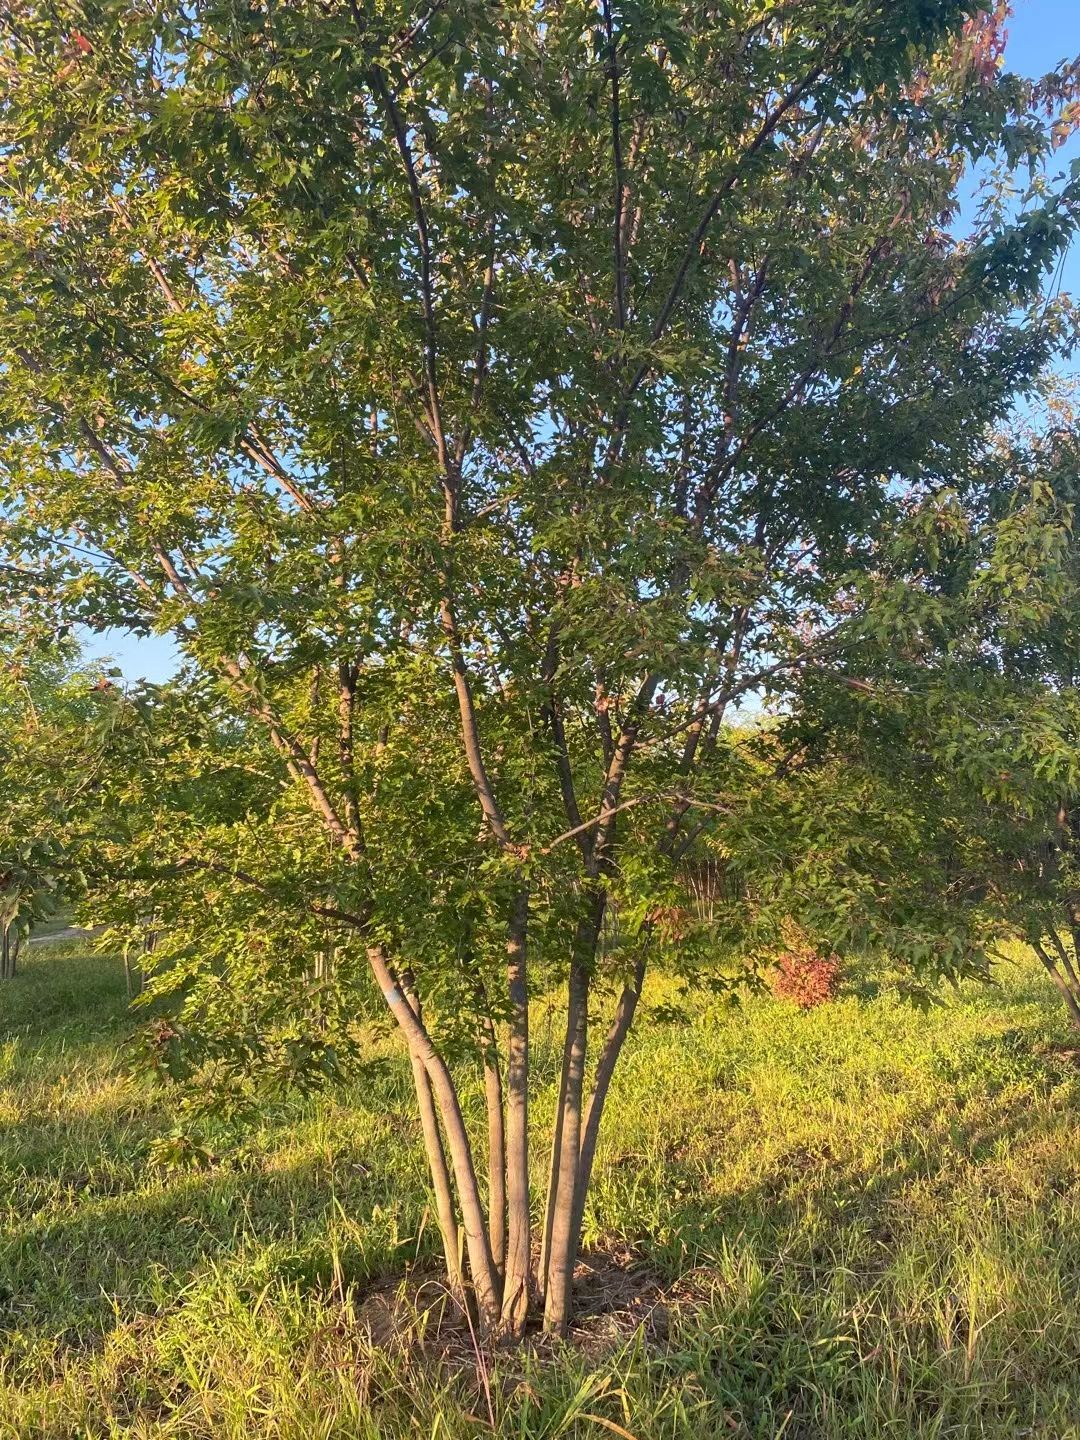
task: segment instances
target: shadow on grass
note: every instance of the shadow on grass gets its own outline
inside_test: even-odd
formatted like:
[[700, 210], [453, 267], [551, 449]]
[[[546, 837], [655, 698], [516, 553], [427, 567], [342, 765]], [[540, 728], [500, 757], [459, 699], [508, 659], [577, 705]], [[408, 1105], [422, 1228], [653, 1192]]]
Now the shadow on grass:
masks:
[[[305, 1141], [303, 1118], [292, 1131], [286, 1117], [262, 1154], [246, 1154], [211, 1171], [158, 1177], [145, 1166], [143, 1141], [153, 1125], [127, 1133], [122, 1160], [103, 1184], [51, 1148], [47, 1134], [21, 1152], [15, 1165], [28, 1192], [33, 1180], [55, 1179], [59, 1188], [33, 1213], [16, 1214], [0, 1244], [0, 1328], [58, 1338], [62, 1349], [87, 1346], [115, 1323], [173, 1305], [188, 1282], [210, 1263], [231, 1267], [234, 1281], [254, 1292], [275, 1279], [320, 1288], [335, 1283], [362, 1285], [400, 1272], [416, 1257], [427, 1189], [416, 1127], [403, 1107], [405, 1089], [395, 1080], [384, 1084], [382, 1116], [372, 1119], [380, 1097], [366, 1093], [360, 1133], [327, 1135], [325, 1122]], [[662, 1235], [625, 1235], [640, 1260], [669, 1284], [690, 1270], [724, 1268], [733, 1242], [750, 1243], [765, 1265], [775, 1260], [812, 1306], [817, 1272], [847, 1250], [871, 1257], [855, 1286], [871, 1287], [891, 1262], [896, 1229], [905, 1226], [903, 1199], [916, 1186], [950, 1190], [960, 1166], [985, 1160], [1021, 1137], [1032, 1151], [1058, 1134], [1052, 1117], [1032, 1124], [1030, 1097], [1021, 1091], [996, 1104], [991, 1113], [959, 1126], [946, 1096], [926, 1104], [872, 1173], [837, 1166], [827, 1145], [792, 1148], [774, 1161], [768, 1173], [725, 1198], [699, 1194], [700, 1168], [669, 1155], [660, 1184], [673, 1196]], [[81, 1152], [115, 1156], [119, 1136], [105, 1119], [80, 1137]], [[300, 1158], [273, 1151], [273, 1142], [299, 1132]], [[610, 1162], [601, 1173], [601, 1189], [619, 1183], [619, 1166], [637, 1161]], [[430, 1226], [420, 1243], [420, 1255], [433, 1256], [435, 1233]], [[1047, 1171], [1028, 1180], [1052, 1190], [1061, 1183]], [[1052, 1169], [1052, 1145], [1043, 1158]]]
[[[1072, 1385], [1080, 1334], [1080, 1241], [1074, 1208], [1079, 1155], [1061, 1142], [1071, 1124], [1066, 1103], [1041, 1103], [1073, 1074], [1068, 1061], [1032, 1052], [1033, 1039], [1049, 1030], [1040, 1024], [959, 1036], [933, 1055], [930, 1081], [872, 1153], [836, 1145], [825, 1122], [817, 1136], [762, 1150], [762, 1168], [725, 1192], [711, 1187], [710, 1165], [726, 1163], [709, 1145], [728, 1119], [705, 1115], [705, 1147], [689, 1154], [678, 1142], [650, 1158], [658, 1173], [644, 1176], [640, 1154], [618, 1155], [619, 1135], [608, 1130], [599, 1159], [595, 1211], [606, 1234], [619, 1233], [631, 1263], [649, 1271], [661, 1292], [691, 1296], [693, 1312], [680, 1332], [675, 1321], [641, 1365], [656, 1386], [694, 1386], [754, 1435], [817, 1436], [822, 1408], [833, 1404], [857, 1419], [879, 1388], [893, 1434], [984, 1433], [972, 1427], [985, 1409], [1006, 1434], [1010, 1384], [1016, 1405], [1034, 1414], [1038, 1385]], [[430, 1223], [419, 1242], [427, 1185], [403, 1067], [366, 1090], [358, 1106], [294, 1107], [245, 1154], [210, 1171], [160, 1177], [147, 1169], [142, 1146], [163, 1117], [150, 1111], [119, 1128], [114, 1114], [89, 1115], [76, 1127], [49, 1116], [4, 1140], [13, 1201], [0, 1246], [0, 1349], [29, 1368], [80, 1360], [112, 1327], [183, 1308], [200, 1285], [226, 1284], [253, 1303], [275, 1281], [314, 1293], [378, 1282], [437, 1249]], [[123, 979], [92, 959], [73, 960], [59, 987], [63, 997], [91, 991], [89, 1024], [113, 1046], [125, 1027]], [[48, 1047], [65, 1043], [73, 1021], [55, 987], [35, 1035]], [[1035, 1006], [1056, 1035], [1058, 1013], [1039, 986], [1023, 984], [1009, 1003]], [[635, 1183], [656, 1190], [658, 1224], [623, 1201]], [[1032, 1311], [996, 1340], [996, 1310], [1025, 1303]], [[995, 1295], [993, 1264], [1012, 1269], [1014, 1290]], [[612, 1294], [586, 1282], [582, 1294], [597, 1312]], [[933, 1429], [947, 1393], [953, 1429]], [[995, 1260], [995, 1226], [1005, 1235]]]
[[[16, 1100], [16, 1119], [0, 1125], [0, 1351], [29, 1351], [38, 1342], [55, 1341], [56, 1355], [93, 1343], [111, 1328], [148, 1310], [167, 1309], [190, 1281], [210, 1263], [250, 1269], [253, 1286], [278, 1278], [320, 1286], [333, 1274], [358, 1281], [393, 1272], [415, 1254], [426, 1195], [410, 1117], [392, 1125], [385, 1117], [403, 1108], [401, 1077], [389, 1073], [368, 1087], [361, 1110], [341, 1111], [338, 1133], [330, 1136], [316, 1106], [287, 1105], [263, 1132], [207, 1170], [162, 1173], [148, 1164], [148, 1142], [168, 1128], [167, 1097], [123, 1080], [123, 1044], [139, 1023], [129, 1012], [122, 966], [116, 958], [59, 946], [32, 955], [22, 973], [0, 990], [0, 1082]], [[74, 1099], [65, 1106], [65, 1085]]]
[[275, 1280], [315, 1287], [366, 1282], [395, 1272], [416, 1255], [422, 1208], [415, 1177], [394, 1174], [370, 1148], [344, 1144], [327, 1167], [307, 1163], [176, 1177], [153, 1189], [133, 1183], [116, 1194], [74, 1199], [75, 1209], [67, 1215], [39, 1213], [0, 1240], [0, 1329], [18, 1330], [22, 1345], [33, 1335], [55, 1337], [63, 1349], [86, 1347], [119, 1321], [131, 1320], [144, 1311], [168, 1309], [209, 1262], [230, 1267], [239, 1290], [255, 1293]]
[[21, 1036], [39, 1043], [70, 1044], [73, 1038], [80, 1039], [119, 1033], [134, 1026], [130, 1015], [122, 962], [116, 955], [89, 953], [80, 942], [60, 942], [22, 952], [16, 977], [0, 984], [0, 1042]]

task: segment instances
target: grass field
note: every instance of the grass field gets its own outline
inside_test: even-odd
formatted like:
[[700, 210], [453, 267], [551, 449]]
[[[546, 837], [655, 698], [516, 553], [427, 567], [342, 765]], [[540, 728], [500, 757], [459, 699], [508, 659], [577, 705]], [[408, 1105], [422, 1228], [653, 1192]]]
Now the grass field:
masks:
[[[1059, 1003], [1034, 970], [1017, 964], [997, 991], [966, 991], [926, 1017], [887, 999], [842, 999], [803, 1016], [768, 998], [704, 1015], [692, 1024], [645, 1027], [630, 1046], [614, 1091], [591, 1210], [580, 1328], [566, 1348], [538, 1340], [521, 1353], [478, 1357], [460, 1323], [438, 1321], [444, 1303], [429, 1263], [435, 1252], [405, 1065], [393, 1060], [350, 1093], [287, 1105], [206, 1168], [171, 1173], [153, 1165], [148, 1146], [172, 1126], [160, 1095], [126, 1072], [123, 1047], [130, 1031], [120, 962], [56, 943], [29, 954], [20, 977], [0, 990], [0, 1437], [150, 1437], [307, 1440], [409, 1436], [660, 1437], [1080, 1437], [1080, 1082]], [[538, 1015], [541, 1077], [551, 1080], [555, 1047]]]

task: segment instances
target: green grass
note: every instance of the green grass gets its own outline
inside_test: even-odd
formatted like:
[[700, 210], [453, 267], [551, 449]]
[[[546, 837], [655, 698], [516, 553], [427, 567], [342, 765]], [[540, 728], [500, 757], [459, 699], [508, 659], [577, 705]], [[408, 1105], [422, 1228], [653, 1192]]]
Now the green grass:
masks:
[[[409, 1271], [424, 1278], [435, 1250], [405, 1066], [394, 1060], [352, 1092], [283, 1107], [207, 1169], [168, 1174], [151, 1164], [147, 1147], [172, 1126], [161, 1095], [125, 1072], [124, 1047], [130, 1031], [120, 962], [59, 943], [30, 953], [19, 978], [0, 992], [0, 1439], [102, 1437], [220, 1440], [475, 1436], [556, 1437], [827, 1437], [1080, 1437], [1080, 1081], [1057, 1000], [1032, 968], [1009, 969], [1001, 991], [968, 990], [926, 1017], [888, 999], [845, 999], [803, 1016], [768, 998], [702, 1015], [694, 1024], [644, 1026], [629, 1047], [613, 1093], [588, 1221], [587, 1310], [573, 1344], [477, 1358], [461, 1326], [438, 1326], [439, 1290], [431, 1278], [394, 1300], [393, 1287]], [[554, 1042], [539, 1015], [540, 1116], [550, 1113]]]

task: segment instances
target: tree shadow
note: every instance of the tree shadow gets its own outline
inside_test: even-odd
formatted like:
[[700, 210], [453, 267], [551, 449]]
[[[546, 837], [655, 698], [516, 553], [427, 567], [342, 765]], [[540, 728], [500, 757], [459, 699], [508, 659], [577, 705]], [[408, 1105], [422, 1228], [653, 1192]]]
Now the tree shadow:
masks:
[[[709, 1149], [690, 1154], [677, 1140], [656, 1159], [657, 1224], [622, 1225], [605, 1212], [605, 1197], [641, 1177], [641, 1154], [620, 1152], [619, 1134], [606, 1133], [598, 1165], [597, 1214], [611, 1242], [582, 1256], [578, 1338], [587, 1357], [647, 1325], [648, 1367], [669, 1384], [676, 1354], [696, 1348], [695, 1385], [739, 1387], [747, 1434], [773, 1434], [788, 1410], [796, 1418], [785, 1433], [814, 1435], [814, 1406], [858, 1412], [858, 1383], [907, 1387], [905, 1416], [913, 1427], [944, 1404], [944, 1377], [958, 1371], [957, 1389], [975, 1395], [967, 1335], [980, 1324], [951, 1276], [967, 1241], [963, 1222], [946, 1234], [950, 1211], [978, 1199], [986, 1225], [1041, 1204], [1048, 1211], [1046, 1243], [1057, 1242], [1055, 1278], [1062, 1296], [1080, 1293], [1080, 1237], [1071, 1210], [1080, 1156], [1060, 1143], [1071, 1122], [1065, 1101], [1055, 1109], [1039, 1104], [1057, 1085], [1079, 1084], [1070, 1058], [1031, 1052], [1032, 1030], [1019, 1027], [964, 1036], [960, 1049], [934, 1059], [933, 1082], [871, 1156], [856, 1157], [833, 1144], [827, 1129], [767, 1153], [761, 1172], [725, 1191], [712, 1184]], [[14, 1196], [0, 1248], [0, 1352], [36, 1365], [45, 1347], [52, 1367], [86, 1356], [116, 1325], [165, 1316], [187, 1303], [193, 1286], [226, 1284], [252, 1301], [274, 1282], [315, 1292], [375, 1286], [436, 1255], [435, 1227], [423, 1222], [428, 1183], [402, 1069], [368, 1089], [356, 1109], [289, 1108], [258, 1144], [204, 1170], [162, 1176], [146, 1165], [145, 1143], [164, 1118], [152, 1110], [120, 1124], [110, 1110], [83, 1118], [74, 1135], [54, 1116], [9, 1139], [6, 1167]], [[874, 1319], [898, 1265], [908, 1262], [923, 1213], [933, 1218], [923, 1243], [929, 1315]], [[1072, 1385], [1080, 1317], [1071, 1300], [1048, 1318], [1058, 1334], [1050, 1376]], [[68, 1022], [46, 1017], [39, 1035], [58, 1038]], [[1005, 1405], [990, 1383], [970, 1404]], [[1013, 1381], [1031, 1409], [1033, 1380]], [[958, 1086], [967, 1084], [977, 1104], [957, 1104]], [[104, 994], [94, 1022], [109, 1020]]]
[[139, 1161], [104, 1186], [70, 1170], [63, 1178], [63, 1191], [10, 1226], [0, 1242], [0, 1352], [4, 1330], [16, 1332], [20, 1349], [36, 1336], [55, 1338], [59, 1353], [92, 1345], [117, 1323], [172, 1307], [188, 1285], [210, 1266], [226, 1267], [239, 1287], [254, 1294], [273, 1281], [314, 1286], [361, 1283], [391, 1274], [431, 1248], [431, 1235], [421, 1236], [425, 1191], [420, 1177], [394, 1160], [400, 1145], [384, 1130], [369, 1143], [348, 1138], [318, 1158], [286, 1160], [272, 1154], [256, 1158], [242, 1154], [212, 1170], [159, 1177]]
[[23, 951], [17, 976], [0, 986], [0, 1040], [25, 1039], [40, 1045], [100, 1042], [107, 1035], [114, 1036], [133, 1027], [137, 1020], [129, 1011], [122, 962], [114, 955], [89, 952], [80, 945], [66, 942]]
[[[895, 1434], [982, 1433], [981, 1416], [1001, 1427], [984, 1433], [1005, 1435], [1019, 1412], [1033, 1416], [1070, 1394], [1080, 1417], [1074, 1370], [1080, 1359], [1080, 1137], [1073, 1139], [1073, 1107], [1080, 1094], [1073, 1059], [1050, 1046], [1033, 1056], [1030, 1031], [1016, 1029], [972, 1037], [968, 1049], [976, 1074], [968, 1104], [957, 1105], [953, 1079], [943, 1063], [938, 1089], [912, 1110], [868, 1165], [832, 1146], [827, 1132], [771, 1156], [766, 1171], [726, 1193], [714, 1193], [701, 1161], [675, 1142], [664, 1159], [662, 1186], [676, 1197], [656, 1231], [624, 1231], [581, 1259], [581, 1292], [619, 1297], [621, 1285], [633, 1299], [614, 1316], [578, 1320], [584, 1343], [625, 1344], [628, 1325], [654, 1343], [658, 1371], [670, 1375], [669, 1354], [686, 1350], [715, 1400], [738, 1391], [742, 1399], [726, 1411], [747, 1435], [860, 1433], [855, 1429], [825, 1430], [822, 1415], [867, 1416], [867, 1396], [890, 1396]], [[609, 1158], [608, 1168], [641, 1167], [640, 1154]], [[629, 1288], [609, 1274], [613, 1266], [634, 1273]], [[1056, 1109], [1037, 1106], [1062, 1085]]]
[[[216, 1264], [259, 1286], [275, 1280], [314, 1285], [391, 1273], [417, 1254], [426, 1192], [420, 1146], [411, 1144], [414, 1122], [402, 1112], [401, 1076], [368, 1077], [363, 1107], [320, 1110], [319, 1103], [287, 1102], [263, 1119], [258, 1134], [217, 1133], [221, 1153], [204, 1169], [164, 1170], [151, 1163], [150, 1143], [169, 1129], [168, 1095], [124, 1082], [123, 1045], [141, 1020], [129, 1011], [122, 967], [114, 957], [51, 950], [37, 956], [0, 999], [0, 1054], [7, 1043], [3, 1078], [16, 1101], [15, 1118], [0, 1125], [0, 1313], [0, 1352], [30, 1353], [39, 1343], [52, 1344], [55, 1359], [95, 1344], [118, 1323], [168, 1309], [192, 1279]], [[86, 1074], [75, 1101], [65, 1107], [64, 1085], [75, 1087], [81, 1069]], [[426, 1255], [433, 1236], [423, 1233], [418, 1250]], [[40, 1108], [27, 1088], [42, 1083]]]

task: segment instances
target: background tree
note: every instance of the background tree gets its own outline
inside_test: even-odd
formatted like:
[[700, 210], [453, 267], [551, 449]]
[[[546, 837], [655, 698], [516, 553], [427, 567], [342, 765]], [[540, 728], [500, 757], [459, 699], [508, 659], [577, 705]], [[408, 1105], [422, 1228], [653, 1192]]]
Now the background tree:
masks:
[[[292, 954], [329, 923], [348, 933], [409, 1048], [450, 1273], [470, 1289], [484, 1326], [520, 1333], [537, 1290], [550, 1328], [565, 1330], [581, 1222], [604, 1102], [650, 958], [689, 946], [678, 916], [679, 867], [731, 809], [752, 829], [763, 786], [743, 783], [722, 728], [733, 704], [752, 691], [790, 700], [806, 676], [830, 674], [867, 632], [853, 595], [912, 496], [963, 491], [987, 437], [1054, 352], [1055, 326], [1039, 290], [1073, 229], [1076, 187], [1051, 192], [1038, 172], [1073, 90], [1069, 70], [1036, 85], [997, 73], [994, 17], [960, 0], [735, 0], [705, 12], [683, 5], [433, 6], [166, 4], [150, 10], [22, 3], [3, 20], [2, 190], [4, 542], [12, 600], [57, 620], [173, 632], [213, 706], [227, 708], [264, 785], [251, 827], [239, 778], [236, 815], [155, 832], [161, 883], [210, 882], [289, 906]], [[565, 1048], [536, 1274], [529, 1181], [529, 996], [559, 980], [567, 985]], [[205, 1032], [229, 1025], [229, 978], [245, 973], [287, 1010], [299, 1001], [293, 968], [256, 962], [240, 929], [200, 958]], [[980, 159], [1031, 167], [1036, 178], [1014, 214], [989, 205], [965, 239], [952, 231], [964, 166]], [[467, 1050], [488, 1074], [488, 1203], [450, 1065]], [[609, 991], [616, 998], [588, 1089], [590, 1015]]]
[[[1064, 999], [1073, 1025], [1080, 1025], [1080, 995], [1074, 927], [1078, 889], [1074, 840], [1080, 776], [1080, 702], [1074, 678], [1077, 651], [1076, 438], [1058, 397], [1054, 426], [1043, 434], [1026, 422], [988, 447], [963, 505], [949, 492], [929, 506], [914, 506], [883, 552], [880, 565], [860, 582], [867, 625], [862, 648], [848, 653], [846, 714], [838, 711], [831, 691], [808, 685], [781, 729], [812, 761], [884, 776], [917, 801], [922, 818], [916, 846], [902, 866], [923, 890], [939, 895], [947, 912], [931, 946], [971, 932], [977, 968], [985, 971], [1007, 941], [1030, 945]], [[868, 877], [885, 877], [886, 867], [870, 867]]]
[[75, 647], [68, 644], [40, 648], [23, 645], [0, 629], [0, 908], [0, 979], [14, 979], [20, 950], [34, 923], [46, 919], [81, 882], [64, 844], [73, 790], [86, 783], [86, 773], [73, 773], [69, 766], [93, 707], [91, 674], [81, 666]]

